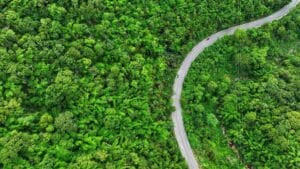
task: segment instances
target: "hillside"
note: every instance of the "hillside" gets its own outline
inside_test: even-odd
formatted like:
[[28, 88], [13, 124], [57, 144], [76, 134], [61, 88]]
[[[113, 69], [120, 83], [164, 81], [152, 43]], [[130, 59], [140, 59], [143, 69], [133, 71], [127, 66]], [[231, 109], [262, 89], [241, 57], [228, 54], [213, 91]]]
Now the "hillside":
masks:
[[289, 0], [264, 0], [220, 2], [216, 0], [199, 2], [176, 0], [159, 1], [95, 0], [82, 1], [74, 0], [1, 0], [0, 5], [0, 141], [0, 168], [8, 169], [15, 168], [35, 168], [39, 169], [66, 168], [80, 168], [84, 169], [101, 168], [187, 168], [179, 150], [172, 129], [170, 117], [172, 110], [170, 100], [172, 83], [181, 60], [195, 43], [210, 34], [233, 25], [267, 15], [283, 6]]
[[280, 20], [264, 26], [260, 28], [247, 31], [239, 30], [232, 36], [227, 36], [205, 50], [193, 63], [185, 82], [182, 102], [185, 122], [188, 136], [192, 146], [203, 168], [241, 168], [245, 166], [257, 168], [276, 168], [296, 169], [300, 167], [299, 155], [300, 145], [300, 107], [299, 92], [300, 72], [299, 68], [300, 54], [300, 10], [299, 5], [292, 13]]

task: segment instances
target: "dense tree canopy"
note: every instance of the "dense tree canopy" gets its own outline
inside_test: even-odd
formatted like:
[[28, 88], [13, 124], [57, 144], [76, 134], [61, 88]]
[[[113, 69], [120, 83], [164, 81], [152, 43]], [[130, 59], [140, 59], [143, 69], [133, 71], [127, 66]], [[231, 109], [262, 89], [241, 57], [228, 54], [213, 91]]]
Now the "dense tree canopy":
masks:
[[298, 169], [300, 165], [300, 87], [300, 45], [300, 24], [299, 20], [300, 10], [299, 5], [292, 13], [281, 20], [266, 25], [261, 28], [247, 31], [239, 30], [232, 36], [226, 37], [204, 51], [193, 64], [184, 84], [183, 102], [185, 121], [191, 142], [204, 168], [241, 168], [246, 165], [256, 168], [265, 168]]
[[[0, 143], [0, 168], [8, 169], [13, 168], [83, 168], [186, 168], [185, 162], [180, 153], [173, 135], [170, 115], [172, 111], [170, 100], [172, 82], [179, 62], [195, 42], [220, 29], [270, 13], [286, 4], [288, 0], [273, 1], [263, 0], [221, 1], [217, 0], [207, 1], [174, 0], [154, 1], [120, 0], [87, 0], [0, 0]], [[212, 124], [216, 121], [212, 116]], [[291, 117], [295, 112], [291, 111]]]

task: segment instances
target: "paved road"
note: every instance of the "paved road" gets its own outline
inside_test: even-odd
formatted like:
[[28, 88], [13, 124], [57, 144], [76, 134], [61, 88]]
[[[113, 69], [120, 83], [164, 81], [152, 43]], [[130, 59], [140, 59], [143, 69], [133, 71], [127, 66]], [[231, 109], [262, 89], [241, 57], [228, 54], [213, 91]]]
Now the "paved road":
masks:
[[184, 126], [182, 116], [182, 110], [180, 102], [181, 94], [184, 80], [190, 67], [192, 63], [201, 52], [207, 47], [211, 45], [219, 39], [226, 35], [230, 35], [234, 33], [238, 29], [249, 29], [259, 27], [266, 23], [273, 22], [271, 21], [277, 20], [288, 14], [290, 10], [296, 6], [300, 1], [300, 0], [294, 0], [278, 11], [267, 17], [251, 22], [237, 26], [232, 27], [222, 31], [216, 33], [210, 36], [198, 43], [186, 57], [182, 63], [177, 73], [177, 76], [174, 83], [173, 88], [173, 95], [172, 97], [173, 101], [173, 105], [175, 108], [175, 112], [172, 113], [172, 118], [174, 126], [174, 130], [176, 138], [180, 148], [180, 150], [188, 165], [189, 169], [197, 169], [201, 166], [199, 166], [188, 141]]

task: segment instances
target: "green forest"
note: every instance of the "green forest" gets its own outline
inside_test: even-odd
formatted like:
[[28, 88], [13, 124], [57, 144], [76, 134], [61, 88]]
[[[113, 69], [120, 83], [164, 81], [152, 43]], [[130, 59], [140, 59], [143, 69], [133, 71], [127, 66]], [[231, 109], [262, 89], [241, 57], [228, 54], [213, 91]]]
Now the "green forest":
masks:
[[[287, 4], [290, 0], [249, 0], [229, 1], [211, 0], [207, 1], [177, 0], [149, 1], [125, 0], [0, 0], [0, 169], [96, 169], [101, 168], [114, 169], [155, 168], [153, 169], [187, 168], [176, 141], [170, 116], [173, 110], [171, 104], [172, 86], [178, 67], [185, 56], [198, 41], [219, 30], [267, 15]], [[183, 101], [187, 103], [184, 108], [187, 120], [186, 125], [195, 150], [202, 159], [218, 165], [223, 163], [212, 150], [206, 150], [197, 143], [209, 142], [207, 131], [193, 130], [194, 125], [202, 126], [206, 122], [204, 116], [200, 118], [203, 109], [210, 110], [210, 118], [217, 134], [221, 124], [226, 128], [228, 137], [236, 144], [243, 161], [235, 160], [236, 165], [248, 164], [272, 168], [276, 164], [288, 168], [299, 166], [299, 107], [299, 57], [298, 44], [300, 18], [298, 10], [284, 20], [257, 30], [247, 32], [239, 31], [233, 38], [227, 37], [208, 50], [203, 54], [209, 59], [195, 63], [187, 79]], [[200, 93], [206, 85], [209, 81], [209, 91], [204, 98], [195, 99], [194, 83], [198, 84]], [[236, 65], [240, 65], [241, 69], [237, 77], [233, 65], [220, 63], [226, 59], [230, 60], [231, 54], [235, 54]], [[221, 74], [213, 76], [215, 69], [208, 68], [214, 64], [219, 64], [218, 70], [226, 70], [226, 77]], [[238, 98], [241, 106], [237, 110], [233, 105]], [[205, 71], [204, 82], [196, 75]], [[241, 57], [249, 58], [249, 63], [243, 63]], [[234, 112], [232, 117], [227, 117], [229, 110]], [[224, 84], [223, 91], [219, 91], [219, 84]], [[225, 147], [234, 160], [236, 156]], [[206, 69], [200, 69], [200, 64], [204, 64]], [[225, 139], [219, 135], [223, 146]], [[212, 106], [203, 108], [204, 103]], [[259, 58], [252, 61], [252, 55]], [[248, 71], [254, 67], [256, 72]], [[243, 48], [236, 47], [243, 43]], [[252, 51], [249, 56], [246, 51]]]
[[260, 28], [247, 31], [237, 30], [233, 36], [228, 36], [220, 40], [201, 54], [193, 64], [186, 79], [184, 87], [182, 103], [184, 110], [184, 118], [189, 139], [203, 168], [213, 169], [224, 168], [232, 169], [245, 167], [262, 169], [300, 169], [300, 45], [300, 7], [298, 6], [291, 14], [278, 21], [266, 25]]

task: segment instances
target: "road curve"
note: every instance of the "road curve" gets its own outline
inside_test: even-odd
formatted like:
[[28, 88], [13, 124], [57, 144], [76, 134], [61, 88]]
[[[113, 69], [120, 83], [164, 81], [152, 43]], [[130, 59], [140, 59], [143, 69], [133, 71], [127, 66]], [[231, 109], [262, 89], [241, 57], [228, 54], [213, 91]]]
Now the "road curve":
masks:
[[192, 63], [201, 52], [207, 47], [211, 45], [219, 39], [226, 35], [230, 35], [234, 33], [238, 29], [245, 29], [243, 30], [260, 27], [264, 24], [269, 23], [275, 20], [277, 20], [288, 14], [291, 9], [295, 7], [299, 4], [300, 0], [293, 0], [289, 4], [283, 7], [283, 8], [269, 16], [247, 23], [229, 28], [222, 31], [216, 33], [210, 36], [198, 43], [186, 57], [182, 63], [177, 73], [173, 87], [173, 94], [172, 98], [173, 102], [173, 106], [175, 107], [175, 112], [172, 113], [172, 119], [174, 126], [174, 130], [175, 134], [181, 153], [185, 159], [188, 165], [189, 169], [195, 169], [202, 168], [198, 164], [190, 145], [185, 130], [183, 122], [182, 114], [182, 110], [180, 102], [181, 94], [184, 80], [190, 67]]

